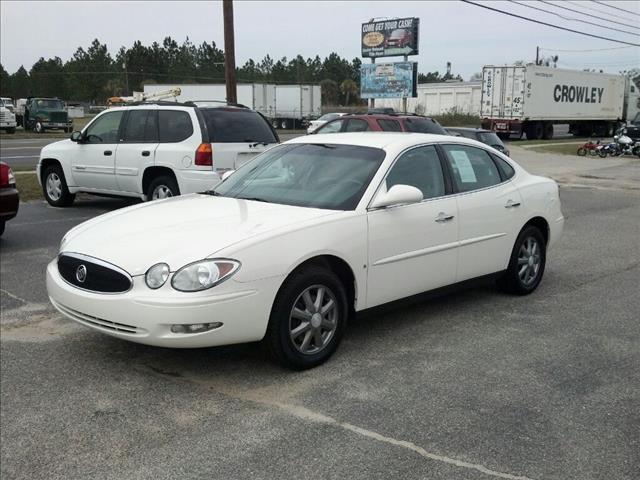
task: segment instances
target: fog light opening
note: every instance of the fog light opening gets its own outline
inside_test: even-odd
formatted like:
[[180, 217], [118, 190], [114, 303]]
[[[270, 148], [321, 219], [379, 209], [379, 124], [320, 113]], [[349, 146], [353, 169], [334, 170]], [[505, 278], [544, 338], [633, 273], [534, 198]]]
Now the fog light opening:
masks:
[[171, 332], [179, 334], [191, 334], [200, 333], [218, 328], [219, 328], [224, 324], [221, 322], [214, 322], [210, 323], [183, 324], [175, 324], [171, 326]]

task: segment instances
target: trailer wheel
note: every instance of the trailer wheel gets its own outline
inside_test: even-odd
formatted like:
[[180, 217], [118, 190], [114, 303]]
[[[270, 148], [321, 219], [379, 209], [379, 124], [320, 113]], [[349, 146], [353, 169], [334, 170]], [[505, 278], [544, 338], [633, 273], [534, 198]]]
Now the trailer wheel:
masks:
[[282, 129], [288, 129], [289, 127], [289, 121], [286, 119], [282, 119], [281, 121], [281, 125], [280, 125]]

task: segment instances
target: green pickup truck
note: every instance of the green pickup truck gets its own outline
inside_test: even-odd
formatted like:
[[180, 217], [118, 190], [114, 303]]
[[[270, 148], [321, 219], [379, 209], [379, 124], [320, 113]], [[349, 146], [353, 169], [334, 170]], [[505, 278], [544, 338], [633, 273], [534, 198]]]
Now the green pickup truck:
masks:
[[69, 134], [73, 129], [73, 122], [69, 117], [64, 102], [57, 98], [28, 97], [22, 105], [18, 105], [18, 109], [16, 119], [19, 125], [23, 126], [25, 130], [33, 130], [38, 133], [42, 133], [46, 130], [53, 129], [62, 129]]

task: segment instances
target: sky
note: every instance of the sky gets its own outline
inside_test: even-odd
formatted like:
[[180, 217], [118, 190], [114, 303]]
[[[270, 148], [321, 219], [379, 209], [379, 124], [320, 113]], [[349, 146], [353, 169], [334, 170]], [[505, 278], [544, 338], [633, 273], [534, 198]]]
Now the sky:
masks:
[[[445, 71], [447, 62], [452, 62], [452, 71], [466, 80], [486, 64], [503, 65], [519, 60], [534, 61], [537, 46], [544, 48], [543, 55], [559, 55], [558, 66], [571, 69], [595, 68], [614, 73], [640, 66], [640, 47], [618, 48], [624, 45], [558, 30], [497, 13], [459, 1], [260, 1], [234, 0], [236, 63], [238, 67], [250, 58], [258, 61], [268, 54], [273, 58], [320, 55], [321, 59], [333, 52], [349, 59], [360, 57], [360, 25], [372, 18], [420, 17], [420, 54], [410, 59], [416, 61], [420, 72]], [[87, 47], [95, 37], [106, 44], [114, 57], [120, 46], [131, 46], [136, 39], [148, 45], [169, 35], [181, 43], [187, 36], [195, 44], [211, 40], [224, 49], [221, 1], [174, 2], [164, 1], [122, 2], [112, 1], [51, 1], [41, 2], [1, 0], [0, 5], [0, 62], [10, 74], [23, 65], [28, 69], [41, 57], [60, 57], [66, 62], [79, 46]], [[566, 17], [580, 18], [598, 24], [640, 33], [640, 12], [640, 1], [607, 1], [614, 8], [592, 1], [559, 2], [554, 3], [594, 14], [592, 19], [564, 10], [558, 10], [538, 1], [527, 3], [545, 10], [552, 10]], [[508, 1], [488, 1], [484, 5], [590, 33], [640, 44], [640, 37], [560, 18]], [[632, 27], [602, 22], [598, 17], [625, 23]], [[562, 50], [600, 50], [587, 52], [568, 52]], [[402, 59], [389, 58], [384, 61], [398, 61]]]

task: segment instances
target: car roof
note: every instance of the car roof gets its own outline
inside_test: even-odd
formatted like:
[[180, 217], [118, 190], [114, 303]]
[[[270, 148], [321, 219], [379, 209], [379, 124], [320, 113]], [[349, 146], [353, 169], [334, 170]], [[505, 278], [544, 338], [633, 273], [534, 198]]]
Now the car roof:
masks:
[[442, 127], [447, 130], [458, 131], [472, 132], [491, 133], [495, 133], [491, 130], [488, 130], [480, 128], [466, 127]]
[[427, 143], [444, 143], [448, 142], [461, 143], [466, 143], [477, 146], [478, 142], [474, 140], [444, 135], [419, 133], [397, 132], [379, 132], [354, 132], [318, 134], [297, 137], [286, 142], [287, 144], [298, 143], [332, 144], [364, 146], [383, 149], [391, 147], [407, 148], [415, 145]]

